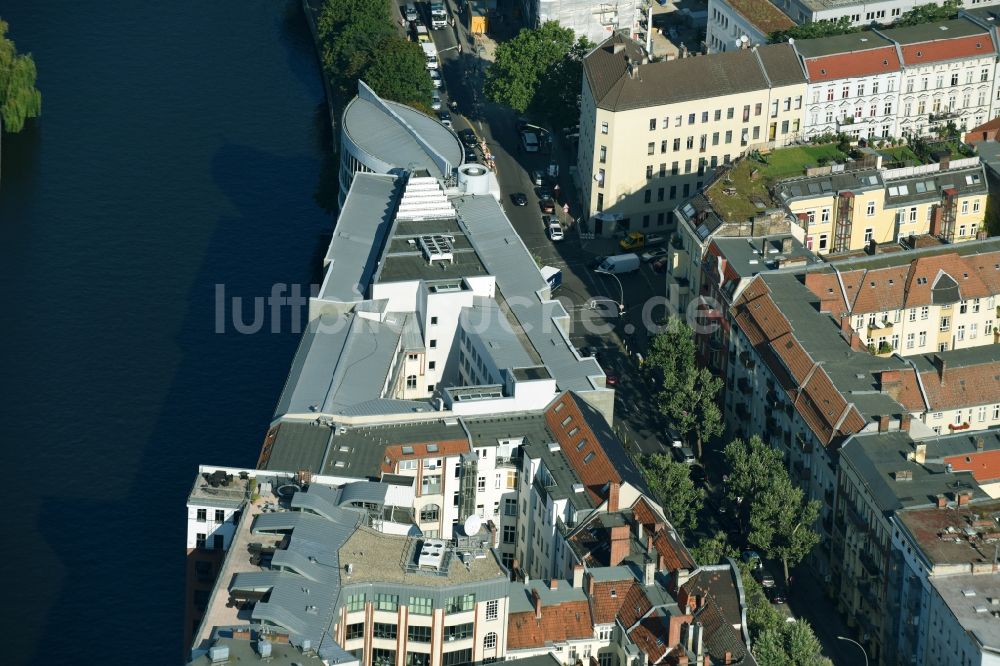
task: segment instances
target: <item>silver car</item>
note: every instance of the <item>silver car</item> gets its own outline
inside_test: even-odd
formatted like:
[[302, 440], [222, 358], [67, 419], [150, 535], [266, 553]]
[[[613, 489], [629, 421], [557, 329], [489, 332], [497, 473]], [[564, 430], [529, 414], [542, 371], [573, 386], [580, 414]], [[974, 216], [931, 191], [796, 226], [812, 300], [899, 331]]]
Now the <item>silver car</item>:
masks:
[[442, 110], [442, 103], [440, 94], [436, 89], [432, 91], [432, 95], [431, 108], [436, 111]]

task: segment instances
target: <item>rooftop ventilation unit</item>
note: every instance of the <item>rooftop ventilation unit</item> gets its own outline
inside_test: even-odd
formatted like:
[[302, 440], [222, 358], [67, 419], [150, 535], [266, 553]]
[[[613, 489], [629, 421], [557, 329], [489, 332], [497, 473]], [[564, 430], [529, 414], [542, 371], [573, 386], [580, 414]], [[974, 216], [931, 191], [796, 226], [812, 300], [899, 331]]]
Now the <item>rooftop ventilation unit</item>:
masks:
[[452, 264], [454, 260], [452, 241], [454, 240], [449, 237], [441, 235], [427, 235], [420, 237], [419, 244], [424, 256], [428, 263], [432, 264], [436, 261], [447, 261]]
[[444, 558], [445, 548], [445, 541], [437, 539], [429, 539], [424, 541], [419, 552], [418, 561], [419, 568], [427, 568], [436, 571], [440, 570]]
[[215, 664], [218, 663], [225, 663], [229, 661], [230, 651], [228, 645], [217, 645], [209, 648], [209, 656], [211, 663]]

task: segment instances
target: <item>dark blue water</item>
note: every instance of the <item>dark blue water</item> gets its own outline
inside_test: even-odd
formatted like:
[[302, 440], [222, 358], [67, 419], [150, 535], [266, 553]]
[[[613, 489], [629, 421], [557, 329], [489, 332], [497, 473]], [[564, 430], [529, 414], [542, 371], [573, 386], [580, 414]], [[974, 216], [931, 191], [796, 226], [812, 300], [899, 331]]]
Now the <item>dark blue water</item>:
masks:
[[3, 664], [125, 663], [176, 664], [182, 659], [185, 499], [200, 463], [253, 464], [299, 337], [290, 333], [246, 335], [214, 333], [214, 285], [224, 282], [229, 295], [264, 296], [275, 282], [308, 283], [331, 218], [314, 202], [326, 147], [324, 96], [307, 28], [294, 0], [127, 2], [123, 0], [3, 0], [0, 11], [20, 49], [35, 54], [43, 98], [43, 118], [22, 135], [3, 140], [0, 198], [0, 283], [4, 288], [0, 318], [0, 440], [5, 455], [0, 493], [4, 554]]

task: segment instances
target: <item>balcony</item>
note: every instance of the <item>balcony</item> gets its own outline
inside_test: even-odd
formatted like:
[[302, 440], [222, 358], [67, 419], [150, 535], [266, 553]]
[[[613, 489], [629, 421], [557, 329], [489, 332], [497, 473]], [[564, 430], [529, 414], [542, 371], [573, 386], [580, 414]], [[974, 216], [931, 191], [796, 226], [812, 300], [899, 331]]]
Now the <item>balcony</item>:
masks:
[[741, 362], [745, 368], [752, 371], [755, 367], [755, 361], [752, 357], [749, 351], [742, 351], [739, 356]]
[[887, 319], [885, 319], [880, 322], [869, 323], [867, 327], [867, 336], [870, 341], [883, 334], [892, 335], [894, 324]]
[[877, 580], [880, 579], [881, 573], [881, 568], [879, 564], [872, 555], [865, 551], [862, 551], [859, 555], [859, 560], [867, 572]]
[[846, 503], [846, 512], [848, 517], [857, 529], [861, 531], [867, 531], [868, 527], [867, 522], [861, 514], [852, 503]]
[[931, 113], [929, 116], [929, 122], [932, 123], [946, 122], [960, 118], [962, 116], [959, 112], [951, 110], [946, 110], [936, 113]]

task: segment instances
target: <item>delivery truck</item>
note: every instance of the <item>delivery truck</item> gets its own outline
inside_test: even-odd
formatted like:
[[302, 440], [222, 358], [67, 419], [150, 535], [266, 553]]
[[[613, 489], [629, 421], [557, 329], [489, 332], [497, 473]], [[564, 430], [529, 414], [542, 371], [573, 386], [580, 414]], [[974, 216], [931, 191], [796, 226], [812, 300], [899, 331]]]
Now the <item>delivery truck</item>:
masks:
[[638, 255], [634, 253], [627, 253], [606, 257], [602, 263], [594, 271], [600, 273], [623, 274], [633, 272], [639, 270], [640, 264], [640, 259]]

